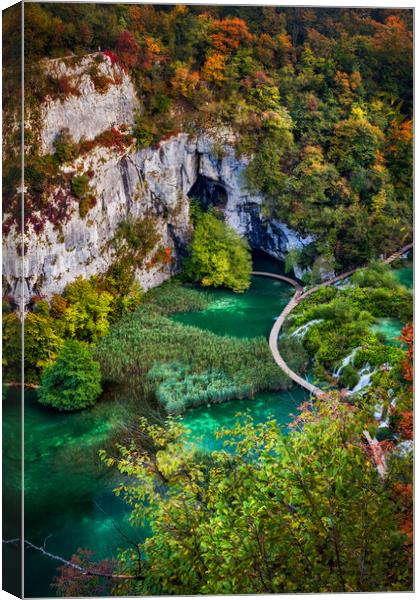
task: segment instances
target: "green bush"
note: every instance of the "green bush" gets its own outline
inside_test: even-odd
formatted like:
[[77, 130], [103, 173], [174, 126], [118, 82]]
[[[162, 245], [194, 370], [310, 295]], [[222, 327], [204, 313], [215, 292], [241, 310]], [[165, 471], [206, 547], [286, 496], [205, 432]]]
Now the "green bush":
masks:
[[248, 243], [229, 227], [212, 212], [208, 212], [198, 216], [190, 248], [191, 255], [186, 265], [186, 275], [204, 286], [224, 286], [232, 289], [236, 292], [243, 292], [249, 287], [252, 264]]
[[74, 196], [80, 199], [83, 199], [87, 195], [90, 190], [89, 181], [89, 177], [84, 174], [82, 175], [73, 177], [71, 183], [71, 190]]
[[67, 128], [60, 130], [54, 141], [54, 157], [59, 165], [74, 160], [77, 154], [77, 149], [75, 144]]
[[390, 266], [380, 261], [372, 261], [367, 268], [358, 270], [352, 277], [352, 282], [357, 286], [361, 288], [382, 288], [395, 289], [399, 287], [399, 282], [395, 275], [392, 271]]
[[57, 409], [61, 411], [71, 411], [93, 406], [102, 390], [100, 383], [101, 377], [99, 363], [93, 360], [90, 349], [86, 345], [75, 340], [67, 340], [59, 354], [56, 361], [46, 367], [41, 379], [41, 386], [38, 397], [40, 403]]
[[349, 364], [344, 367], [341, 372], [340, 378], [340, 382], [342, 386], [347, 388], [352, 389], [356, 386], [359, 380], [359, 374], [355, 367]]

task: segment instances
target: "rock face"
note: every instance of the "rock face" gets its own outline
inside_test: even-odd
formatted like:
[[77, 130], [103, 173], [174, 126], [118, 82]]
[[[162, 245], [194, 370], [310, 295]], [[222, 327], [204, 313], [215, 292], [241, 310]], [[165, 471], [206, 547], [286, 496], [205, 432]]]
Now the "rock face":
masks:
[[[5, 240], [3, 259], [3, 271], [6, 281], [7, 293], [12, 295], [17, 303], [28, 302], [33, 295], [49, 295], [62, 291], [67, 284], [78, 276], [87, 277], [107, 270], [113, 259], [113, 250], [110, 243], [120, 221], [146, 217], [153, 220], [160, 237], [159, 247], [171, 250], [173, 263], [153, 261], [153, 251], [136, 274], [144, 290], [159, 284], [173, 275], [179, 267], [179, 258], [190, 236], [189, 211], [189, 194], [199, 177], [201, 190], [208, 188], [207, 203], [212, 196], [211, 191], [216, 184], [218, 190], [217, 199], [222, 198], [226, 222], [239, 233], [248, 237], [251, 245], [281, 259], [292, 247], [299, 247], [311, 241], [308, 237], [304, 241], [282, 223], [264, 220], [261, 213], [262, 197], [249, 194], [244, 181], [245, 158], [237, 158], [228, 138], [222, 156], [215, 152], [212, 135], [204, 135], [192, 139], [186, 134], [180, 134], [160, 143], [158, 147], [136, 151], [134, 147], [119, 151], [97, 147], [70, 167], [73, 171], [93, 173], [90, 183], [96, 197], [96, 205], [82, 218], [79, 213], [79, 205], [76, 199], [72, 200], [71, 213], [67, 221], [58, 225], [47, 223], [43, 232], [37, 235], [30, 229], [25, 235], [25, 254], [23, 260], [24, 281], [21, 285], [22, 261], [16, 249], [16, 235], [13, 228]], [[53, 102], [43, 107], [45, 121], [41, 134], [44, 151], [49, 151], [56, 135], [65, 125], [76, 140], [84, 137], [92, 137], [111, 126], [132, 122], [137, 103], [132, 83], [124, 76], [122, 84], [113, 86], [104, 94], [97, 94], [82, 74], [83, 93], [62, 103]], [[105, 63], [110, 75], [113, 67]]]
[[[124, 124], [132, 124], [134, 119], [134, 108], [137, 102], [134, 86], [126, 73], [116, 65], [112, 65], [110, 59], [104, 56], [102, 62], [96, 63], [94, 59], [100, 54], [95, 54], [84, 58], [75, 65], [70, 66], [61, 60], [54, 60], [48, 61], [46, 69], [49, 75], [59, 80], [65, 77], [68, 81], [68, 85], [74, 87], [78, 93], [68, 95], [64, 101], [60, 99], [47, 100], [42, 107], [41, 114], [42, 127], [41, 138], [41, 149], [46, 153], [53, 151], [53, 142], [59, 130], [66, 127], [76, 142], [82, 138], [91, 139], [108, 128]], [[95, 79], [90, 74], [93, 67], [96, 71], [96, 77], [109, 80], [107, 93], [100, 93], [95, 85]]]

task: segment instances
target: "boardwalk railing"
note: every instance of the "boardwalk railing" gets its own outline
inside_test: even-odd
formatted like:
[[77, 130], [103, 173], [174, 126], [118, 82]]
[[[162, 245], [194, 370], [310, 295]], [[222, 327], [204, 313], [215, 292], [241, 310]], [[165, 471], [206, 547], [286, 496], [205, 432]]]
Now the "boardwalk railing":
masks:
[[[269, 344], [274, 360], [288, 377], [315, 396], [319, 397], [327, 393], [306, 380], [293, 371], [286, 363], [279, 351], [278, 346], [278, 339], [282, 327], [285, 321], [294, 308], [303, 300], [317, 291], [322, 288], [336, 283], [349, 277], [362, 267], [357, 267], [323, 282], [304, 292], [301, 284], [297, 281], [289, 277], [269, 272], [257, 271], [252, 272], [253, 275], [269, 277], [283, 281], [295, 287], [295, 294], [283, 310], [275, 322], [271, 330], [269, 338]], [[414, 247], [412, 242], [383, 260], [384, 263], [389, 264]]]
[[[268, 272], [262, 272], [256, 271], [251, 274], [255, 275], [264, 276], [284, 281], [295, 287], [295, 293], [280, 315], [276, 320], [274, 325], [271, 330], [269, 338], [269, 344], [274, 360], [286, 375], [296, 383], [318, 398], [327, 393], [309, 382], [290, 369], [281, 355], [278, 348], [278, 338], [282, 327], [285, 321], [294, 308], [303, 300], [323, 287], [331, 285], [348, 277], [355, 273], [357, 269], [353, 269], [342, 274], [332, 278], [314, 287], [303, 293], [303, 289], [299, 282], [289, 277]], [[378, 473], [382, 479], [385, 477], [387, 465], [385, 456], [376, 438], [372, 439], [368, 431], [364, 431], [364, 436], [370, 448]], [[405, 246], [401, 249], [383, 260], [384, 263], [389, 264], [414, 247], [412, 243]]]

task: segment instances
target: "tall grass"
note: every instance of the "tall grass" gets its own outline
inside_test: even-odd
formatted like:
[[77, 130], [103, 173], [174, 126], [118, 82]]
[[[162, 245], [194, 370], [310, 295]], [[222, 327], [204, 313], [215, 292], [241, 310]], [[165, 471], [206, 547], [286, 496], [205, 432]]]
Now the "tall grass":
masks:
[[[111, 327], [109, 334], [100, 341], [95, 352], [96, 359], [100, 362], [104, 378], [109, 381], [125, 384], [129, 382], [136, 384], [155, 378], [157, 398], [172, 412], [179, 412], [190, 406], [237, 397], [251, 397], [259, 391], [286, 389], [291, 383], [274, 362], [267, 343], [263, 337], [248, 339], [223, 336], [175, 322], [156, 312], [169, 311], [170, 307], [160, 299], [153, 302], [149, 302]], [[162, 377], [166, 365], [174, 363], [182, 366], [182, 372], [172, 368]], [[163, 369], [158, 377], [158, 368]]]
[[250, 395], [252, 391], [250, 385], [243, 383], [239, 383], [222, 372], [210, 371], [198, 374], [192, 373], [190, 369], [179, 363], [157, 365], [149, 371], [148, 378], [157, 383], [156, 394], [157, 399], [169, 414], [180, 414], [188, 407], [217, 403], [233, 398], [242, 398]]

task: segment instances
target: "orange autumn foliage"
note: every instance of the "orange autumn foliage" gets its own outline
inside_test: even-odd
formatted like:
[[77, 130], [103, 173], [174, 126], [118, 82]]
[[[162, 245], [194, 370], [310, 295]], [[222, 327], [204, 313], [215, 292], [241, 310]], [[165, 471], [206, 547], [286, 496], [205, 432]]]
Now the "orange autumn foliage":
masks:
[[190, 71], [187, 66], [181, 65], [176, 68], [174, 75], [171, 80], [171, 84], [174, 90], [178, 92], [183, 96], [187, 96], [193, 91], [194, 91], [199, 83], [200, 79], [199, 73], [196, 71]]
[[237, 49], [241, 45], [247, 44], [252, 40], [252, 36], [249, 31], [246, 22], [242, 19], [235, 17], [214, 21], [211, 27], [213, 32], [210, 36], [214, 47], [217, 51], [224, 54], [229, 53], [233, 50]]
[[224, 74], [226, 66], [226, 63], [224, 55], [220, 53], [216, 53], [209, 56], [206, 60], [203, 66], [201, 74], [203, 79], [209, 82], [218, 83], [223, 82], [226, 78]]

